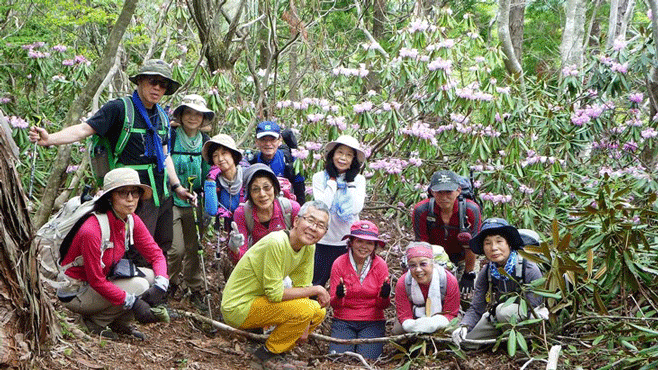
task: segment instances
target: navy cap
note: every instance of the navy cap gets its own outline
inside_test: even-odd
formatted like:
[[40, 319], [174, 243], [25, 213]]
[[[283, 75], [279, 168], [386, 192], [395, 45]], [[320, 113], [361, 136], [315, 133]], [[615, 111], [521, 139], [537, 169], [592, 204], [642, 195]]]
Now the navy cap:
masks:
[[484, 238], [490, 235], [502, 235], [507, 241], [512, 251], [523, 247], [524, 243], [517, 229], [509, 224], [505, 219], [499, 218], [490, 218], [483, 221], [480, 232], [470, 240], [469, 245], [471, 250], [475, 253], [480, 255], [484, 253], [483, 248], [483, 244]]
[[281, 130], [279, 125], [275, 122], [271, 121], [263, 121], [258, 124], [256, 131], [256, 138], [259, 139], [265, 136], [271, 136], [276, 138], [280, 137]]

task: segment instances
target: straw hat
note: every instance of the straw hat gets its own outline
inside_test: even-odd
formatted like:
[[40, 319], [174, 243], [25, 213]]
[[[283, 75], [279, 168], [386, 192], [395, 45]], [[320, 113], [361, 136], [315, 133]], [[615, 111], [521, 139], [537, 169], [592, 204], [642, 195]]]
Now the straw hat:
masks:
[[206, 106], [206, 100], [201, 96], [197, 94], [191, 94], [183, 97], [182, 101], [178, 107], [174, 110], [173, 115], [176, 119], [176, 120], [182, 124], [181, 116], [185, 107], [187, 107], [196, 111], [203, 113], [204, 119], [202, 126], [209, 125], [216, 114]]
[[337, 139], [326, 144], [324, 150], [326, 155], [338, 145], [344, 145], [349, 147], [355, 150], [357, 155], [357, 161], [362, 165], [365, 161], [366, 157], [365, 152], [361, 150], [359, 142], [354, 137], [347, 135], [340, 135]]
[[[202, 150], [202, 154], [203, 158], [206, 162], [211, 163], [210, 153], [208, 153], [209, 149], [215, 144], [225, 147], [235, 153], [239, 158], [238, 162], [242, 159], [242, 153], [237, 147], [235, 142], [233, 138], [228, 135], [224, 134], [219, 134], [214, 136], [205, 143], [204, 144]], [[238, 165], [238, 163], [234, 164]]]

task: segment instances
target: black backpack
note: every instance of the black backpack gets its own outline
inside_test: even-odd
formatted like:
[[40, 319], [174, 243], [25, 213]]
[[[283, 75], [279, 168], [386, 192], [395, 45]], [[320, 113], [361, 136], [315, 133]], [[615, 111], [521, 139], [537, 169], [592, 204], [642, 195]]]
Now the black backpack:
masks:
[[[477, 205], [480, 212], [482, 211], [482, 205], [477, 196], [477, 191], [473, 184], [473, 170], [471, 170], [468, 178], [459, 175], [459, 184], [461, 189], [461, 193], [458, 197], [459, 232], [459, 233], [466, 232], [470, 232], [466, 226], [467, 221], [466, 208], [466, 198], [472, 201]], [[429, 207], [429, 212], [427, 218], [427, 227], [428, 233], [431, 228], [436, 227], [436, 215], [434, 212], [434, 208], [435, 202], [429, 187], [428, 188], [428, 197], [430, 198]]]

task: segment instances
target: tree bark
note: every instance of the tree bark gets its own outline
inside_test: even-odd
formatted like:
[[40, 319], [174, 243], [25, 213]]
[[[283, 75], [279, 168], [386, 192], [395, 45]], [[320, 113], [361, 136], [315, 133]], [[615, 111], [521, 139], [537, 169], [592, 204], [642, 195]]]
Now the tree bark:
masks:
[[509, 22], [510, 36], [515, 55], [519, 64], [522, 64], [522, 47], [524, 36], [524, 21], [526, 2], [525, 0], [514, 0], [510, 5]]
[[610, 49], [614, 45], [614, 41], [619, 38], [624, 40], [627, 29], [632, 16], [635, 5], [635, 0], [611, 0], [610, 9], [609, 20], [608, 35], [606, 43], [606, 48]]
[[[648, 81], [648, 88], [650, 103], [650, 118], [654, 117], [658, 112], [658, 68], [652, 66]], [[652, 14], [651, 20], [652, 26], [652, 33], [654, 44], [658, 38], [658, 0], [647, 0], [649, 6]], [[658, 64], [658, 55], [654, 55], [654, 66]]]
[[[131, 19], [137, 4], [137, 0], [125, 0], [123, 8], [109, 36], [98, 66], [90, 76], [87, 82], [79, 95], [72, 104], [65, 119], [65, 126], [75, 125], [80, 122], [84, 112], [87, 110], [97, 89], [100, 85], [114, 63], [116, 53], [120, 42]], [[65, 171], [71, 159], [71, 145], [66, 145], [58, 147], [58, 153], [54, 162], [54, 167], [43, 194], [41, 207], [39, 209], [34, 218], [34, 224], [37, 229], [41, 227], [48, 219], [52, 210], [53, 205], [63, 179], [65, 175]]]
[[3, 319], [0, 324], [0, 366], [14, 368], [27, 365], [38, 354], [41, 344], [45, 343], [52, 333], [57, 332], [58, 327], [53, 315], [53, 308], [40, 283], [35, 255], [35, 249], [31, 248], [32, 237], [34, 233], [29, 216], [26, 197], [17, 171], [14, 165], [20, 160], [12, 148], [16, 148], [8, 123], [0, 111], [0, 315]]
[[516, 55], [510, 33], [510, 0], [499, 0], [498, 32], [504, 56], [505, 56], [504, 61], [508, 73], [515, 75], [521, 75], [523, 72], [521, 65]]
[[586, 11], [586, 0], [568, 0], [566, 4], [566, 19], [560, 48], [562, 67], [575, 65], [579, 69], [583, 61]]

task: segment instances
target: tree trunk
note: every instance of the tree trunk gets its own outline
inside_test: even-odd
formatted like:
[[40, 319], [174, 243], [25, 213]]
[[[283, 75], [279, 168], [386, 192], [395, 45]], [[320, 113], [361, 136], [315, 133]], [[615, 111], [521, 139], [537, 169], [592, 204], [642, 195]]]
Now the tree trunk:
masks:
[[611, 0], [609, 18], [608, 35], [606, 44], [606, 48], [609, 49], [614, 45], [614, 41], [619, 38], [624, 40], [628, 25], [632, 16], [635, 5], [635, 0]]
[[584, 44], [586, 12], [586, 0], [568, 0], [566, 4], [566, 19], [560, 49], [562, 66], [576, 66], [576, 68], [580, 68], [583, 62]]
[[[658, 68], [655, 67], [658, 63], [658, 55], [654, 55], [654, 65], [651, 69], [651, 72], [648, 79], [648, 88], [650, 103], [650, 113], [649, 117], [654, 117], [658, 112]], [[647, 0], [649, 6], [652, 14], [651, 20], [652, 26], [652, 34], [654, 42], [658, 39], [658, 0]]]
[[521, 75], [523, 71], [515, 52], [510, 33], [510, 0], [499, 0], [498, 32], [502, 48], [502, 51], [505, 57], [504, 60], [505, 65], [508, 72], [513, 75]]
[[[114, 63], [115, 57], [119, 44], [126, 29], [129, 24], [137, 4], [137, 0], [125, 0], [123, 8], [109, 36], [98, 66], [90, 76], [86, 84], [83, 88], [80, 94], [72, 104], [65, 119], [65, 126], [78, 124], [84, 113], [88, 108], [97, 89], [100, 85]], [[51, 213], [55, 199], [59, 191], [60, 186], [65, 175], [65, 171], [71, 159], [71, 145], [67, 145], [58, 147], [58, 153], [55, 159], [53, 170], [45, 189], [42, 198], [42, 204], [34, 218], [34, 224], [37, 229], [41, 227], [48, 219]]]
[[372, 35], [377, 41], [381, 40], [384, 36], [384, 26], [386, 23], [386, 0], [373, 0], [373, 10], [372, 31]]
[[14, 163], [19, 163], [18, 150], [12, 138], [8, 123], [0, 111], [0, 316], [2, 320], [0, 324], [0, 366], [5, 367], [32, 367], [27, 365], [39, 352], [40, 347], [58, 327], [53, 315], [53, 309], [40, 284], [35, 253], [31, 246], [33, 231], [28, 212], [27, 201]]
[[520, 65], [522, 62], [522, 47], [524, 36], [524, 19], [526, 3], [525, 0], [516, 0], [510, 5], [509, 22], [510, 36], [515, 55], [518, 62]]

